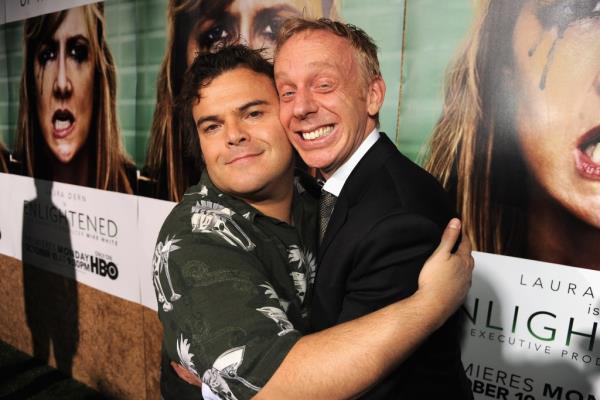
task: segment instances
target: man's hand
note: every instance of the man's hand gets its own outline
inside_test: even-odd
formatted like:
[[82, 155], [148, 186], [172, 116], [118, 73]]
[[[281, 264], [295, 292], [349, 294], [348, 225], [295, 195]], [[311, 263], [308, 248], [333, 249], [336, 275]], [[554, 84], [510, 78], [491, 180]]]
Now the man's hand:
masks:
[[202, 380], [197, 376], [179, 364], [171, 361], [170, 365], [181, 379], [182, 379], [189, 384], [194, 385], [200, 387], [202, 386]]
[[474, 265], [474, 260], [471, 254], [471, 246], [470, 241], [467, 237], [463, 236], [461, 243], [456, 252], [452, 254], [452, 250], [461, 232], [461, 225], [460, 220], [453, 218], [448, 224], [442, 236], [440, 244], [424, 265], [418, 281], [419, 288], [417, 293], [431, 300], [432, 306], [439, 311], [439, 325], [443, 324], [456, 310], [464, 301], [470, 287]]

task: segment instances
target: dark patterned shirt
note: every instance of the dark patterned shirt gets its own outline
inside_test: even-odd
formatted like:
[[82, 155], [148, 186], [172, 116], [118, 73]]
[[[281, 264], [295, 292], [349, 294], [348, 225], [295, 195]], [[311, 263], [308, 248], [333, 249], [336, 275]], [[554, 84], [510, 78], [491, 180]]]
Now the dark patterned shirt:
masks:
[[154, 282], [160, 317], [164, 329], [161, 391], [165, 399], [190, 397], [199, 398], [199, 392], [176, 376], [168, 363], [172, 359], [203, 380], [202, 393], [205, 399], [243, 399], [252, 397], [268, 381], [297, 340], [307, 331], [309, 298], [316, 267], [314, 252], [316, 244], [316, 203], [313, 197], [296, 182], [292, 211], [294, 226], [264, 215], [243, 201], [218, 191], [205, 172], [198, 185], [191, 187], [166, 219], [160, 232], [154, 254]]

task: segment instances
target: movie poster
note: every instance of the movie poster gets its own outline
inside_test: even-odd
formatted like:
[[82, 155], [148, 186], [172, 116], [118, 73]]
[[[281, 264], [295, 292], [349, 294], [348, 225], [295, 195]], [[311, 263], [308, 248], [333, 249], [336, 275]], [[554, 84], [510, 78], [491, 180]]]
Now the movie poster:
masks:
[[[124, 150], [117, 113], [117, 68], [106, 35], [106, 22], [103, 3], [81, 4], [90, 2], [14, 2], [7, 2], [7, 21], [32, 16], [23, 22], [8, 24], [4, 27], [7, 47], [20, 50], [20, 57], [9, 57], [7, 75], [20, 77], [18, 88], [11, 84], [7, 92], [10, 116], [8, 127], [14, 129], [10, 171], [18, 174], [53, 181], [133, 194], [137, 186], [136, 167]], [[61, 11], [68, 4], [72, 7]], [[61, 10], [39, 15], [57, 9]], [[13, 104], [18, 97], [18, 105]]]
[[[195, 132], [183, 132], [179, 124], [181, 117], [174, 114], [174, 102], [180, 90], [183, 73], [197, 54], [213, 51], [224, 45], [241, 41], [254, 48], [263, 48], [265, 57], [271, 58], [276, 34], [286, 17], [300, 15], [341, 19], [361, 26], [375, 38], [380, 48], [382, 70], [388, 85], [388, 94], [382, 110], [382, 131], [393, 137], [396, 131], [398, 97], [400, 92], [400, 64], [402, 45], [404, 1], [384, 0], [373, 6], [349, 1], [329, 0], [281, 0], [277, 1], [127, 0], [97, 1], [92, 0], [24, 1], [6, 1], [7, 23], [0, 27], [0, 44], [4, 49], [0, 57], [0, 137], [12, 154], [11, 172], [51, 180], [174, 201], [180, 200], [183, 191], [198, 179], [201, 163]], [[79, 36], [80, 44], [64, 54], [58, 37], [62, 34], [66, 38]], [[80, 32], [68, 31], [77, 26]], [[54, 78], [63, 76], [61, 83]]]
[[196, 55], [240, 40], [271, 55], [275, 34], [285, 18], [294, 15], [337, 17], [364, 28], [378, 43], [387, 92], [381, 115], [381, 130], [394, 139], [402, 151], [428, 169], [450, 191], [476, 250], [477, 266], [471, 293], [465, 305], [464, 363], [477, 399], [591, 399], [600, 397], [600, 356], [596, 339], [599, 317], [600, 215], [600, 3], [596, 0], [456, 0], [449, 2], [381, 0], [375, 3], [328, 0], [243, 1], [239, 0], [126, 0], [90, 1], [9, 0], [0, 11], [0, 65], [0, 137], [1, 149], [0, 174], [0, 252], [118, 296], [156, 309], [152, 278], [166, 272], [154, 268], [155, 240], [163, 220], [185, 189], [199, 178], [201, 160], [194, 132], [183, 132], [174, 107], [184, 71]]
[[2, 183], [6, 183], [11, 189], [2, 208], [11, 212], [3, 212], [3, 242], [5, 237], [12, 256], [23, 261], [24, 273], [32, 274], [32, 268], [40, 268], [85, 284], [110, 294], [136, 303], [140, 302], [137, 226], [137, 198], [133, 196], [38, 179], [2, 174]]
[[465, 316], [463, 347], [463, 363], [468, 377], [471, 381], [476, 399], [581, 399], [592, 400], [600, 397], [600, 348], [598, 326], [600, 312], [599, 285], [598, 272], [590, 270], [484, 253], [475, 253], [476, 268], [470, 293], [464, 306]]
[[476, 268], [472, 289], [464, 308], [466, 318], [463, 360], [477, 399], [493, 398], [522, 399], [591, 399], [600, 397], [600, 360], [597, 339], [600, 244], [600, 125], [598, 79], [600, 68], [600, 5], [599, 1], [480, 0], [433, 4], [413, 2], [407, 3], [406, 43], [403, 81], [407, 83], [400, 103], [399, 148], [410, 154], [443, 183], [453, 198], [476, 250]]

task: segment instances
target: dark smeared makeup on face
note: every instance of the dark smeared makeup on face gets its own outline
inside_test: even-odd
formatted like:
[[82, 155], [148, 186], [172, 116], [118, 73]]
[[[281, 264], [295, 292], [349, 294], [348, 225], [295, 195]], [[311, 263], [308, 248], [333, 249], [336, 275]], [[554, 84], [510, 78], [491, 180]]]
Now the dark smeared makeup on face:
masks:
[[[229, 44], [239, 42], [240, 38], [239, 26], [240, 22], [239, 17], [231, 14], [225, 9], [223, 12], [216, 15], [210, 26], [198, 33], [196, 40], [201, 53], [208, 52], [215, 52]], [[289, 5], [284, 5], [262, 9], [257, 12], [253, 19], [253, 32], [258, 32], [259, 35], [263, 37], [265, 42], [274, 43], [277, 33], [281, 27], [286, 18], [293, 16], [300, 15], [300, 11]]]
[[259, 11], [255, 18], [255, 31], [260, 32], [261, 35], [271, 42], [275, 43], [276, 36], [285, 20], [293, 15], [299, 15], [296, 9], [286, 6], [266, 9]]
[[210, 52], [216, 52], [221, 48], [236, 41], [239, 35], [236, 22], [238, 20], [229, 14], [223, 13], [218, 20], [217, 18], [206, 30], [199, 32], [196, 40], [201, 53]]
[[[75, 60], [79, 65], [89, 60], [89, 51], [90, 45], [88, 39], [81, 35], [76, 35], [66, 40], [66, 56]], [[42, 82], [46, 66], [48, 62], [56, 60], [60, 50], [60, 46], [59, 42], [51, 38], [50, 40], [43, 42], [40, 46], [37, 53], [36, 58], [40, 68], [38, 79]], [[41, 90], [40, 97], [43, 93], [43, 85], [41, 85], [42, 89]]]
[[533, 56], [542, 40], [545, 31], [556, 29], [556, 36], [547, 54], [547, 60], [542, 73], [539, 84], [539, 89], [544, 90], [546, 86], [547, 75], [551, 64], [552, 64], [558, 40], [563, 38], [566, 30], [574, 24], [587, 19], [600, 17], [600, 0], [540, 0], [536, 14], [538, 19], [542, 25], [544, 30], [537, 41], [528, 52], [529, 57]]

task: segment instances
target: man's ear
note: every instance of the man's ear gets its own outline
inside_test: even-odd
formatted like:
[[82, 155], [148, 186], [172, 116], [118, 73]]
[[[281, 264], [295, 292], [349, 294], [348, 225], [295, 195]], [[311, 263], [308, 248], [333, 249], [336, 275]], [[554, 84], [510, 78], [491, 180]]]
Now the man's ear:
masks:
[[368, 88], [367, 99], [367, 110], [370, 117], [375, 117], [379, 112], [383, 104], [384, 99], [386, 90], [386, 86], [383, 77], [379, 76], [372, 80]]

